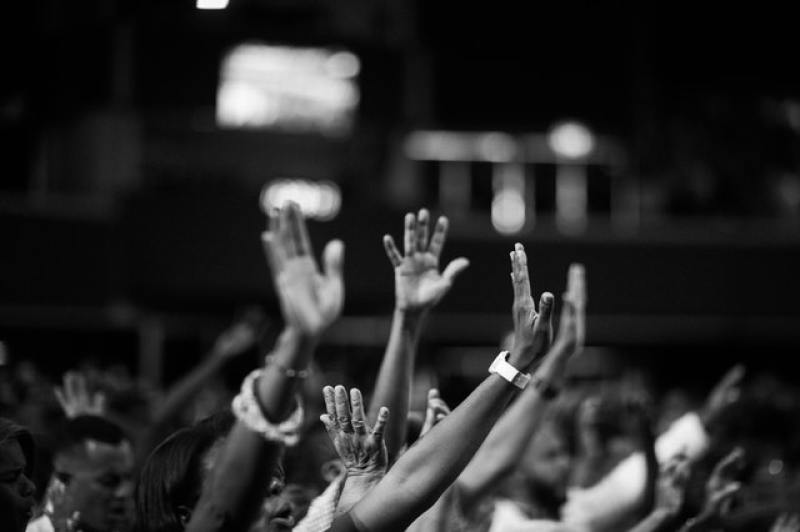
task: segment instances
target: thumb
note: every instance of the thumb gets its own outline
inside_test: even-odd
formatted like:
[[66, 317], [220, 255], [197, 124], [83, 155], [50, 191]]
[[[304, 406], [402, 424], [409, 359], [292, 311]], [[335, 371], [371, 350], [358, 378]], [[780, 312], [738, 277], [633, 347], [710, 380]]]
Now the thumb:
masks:
[[323, 253], [323, 268], [326, 277], [333, 278], [341, 280], [342, 276], [344, 259], [344, 243], [340, 240], [336, 239], [328, 243], [325, 247]]
[[453, 282], [455, 278], [469, 266], [469, 260], [463, 257], [459, 257], [450, 262], [445, 269], [442, 274], [442, 275], [449, 283]]

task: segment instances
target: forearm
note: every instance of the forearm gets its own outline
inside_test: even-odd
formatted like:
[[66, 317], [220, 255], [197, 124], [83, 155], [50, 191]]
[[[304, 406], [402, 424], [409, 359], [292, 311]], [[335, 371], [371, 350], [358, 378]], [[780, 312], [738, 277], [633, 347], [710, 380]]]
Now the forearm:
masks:
[[537, 427], [545, 405], [537, 391], [528, 387], [507, 410], [492, 429], [483, 444], [458, 478], [458, 483], [467, 507], [470, 501], [478, 498], [513, 468], [516, 461], [524, 451]]
[[360, 474], [354, 474], [348, 472], [336, 508], [336, 514], [348, 512], [352, 508], [383, 479], [385, 473], [381, 472]]
[[223, 360], [212, 351], [201, 363], [170, 388], [153, 417], [153, 425], [158, 426], [166, 424], [180, 412], [220, 370], [224, 364]]
[[291, 378], [286, 375], [286, 369], [298, 371], [303, 371], [307, 369], [317, 343], [317, 339], [303, 334], [292, 328], [286, 328], [280, 336], [275, 347], [271, 353], [272, 360], [266, 364], [263, 372], [257, 383], [257, 397], [264, 413], [269, 421], [277, 423], [287, 418], [296, 407], [295, 396], [299, 382], [298, 378]]
[[357, 518], [372, 530], [403, 530], [438, 498], [455, 479], [470, 460], [513, 394], [514, 386], [497, 375], [490, 375], [472, 393], [468, 398], [445, 419], [433, 428], [425, 437], [401, 456], [386, 476], [353, 510]]
[[420, 329], [423, 321], [423, 315], [395, 309], [388, 344], [379, 372], [368, 416], [369, 420], [376, 420], [380, 407], [386, 406], [391, 413], [384, 436], [387, 448], [389, 463], [392, 463], [405, 442], [406, 429], [415, 359]]
[[230, 433], [200, 498], [192, 514], [192, 518], [186, 528], [186, 532], [213, 532], [224, 531], [228, 532], [247, 531], [250, 527], [266, 494], [269, 484], [269, 476], [280, 456], [281, 448], [279, 444], [266, 442], [263, 437], [237, 421]]
[[[481, 497], [504, 476], [512, 470], [529, 443], [538, 426], [547, 403], [540, 391], [529, 385], [509, 408], [492, 429], [485, 441], [458, 479], [464, 505], [469, 506], [471, 501]], [[562, 361], [566, 354], [560, 346], [556, 346], [536, 372], [536, 377], [550, 383], [557, 381], [564, 368]]]
[[[211, 482], [206, 483], [187, 530], [193, 532], [222, 530], [233, 531], [248, 530], [269, 486], [269, 478], [280, 457], [282, 445], [265, 440], [263, 436], [237, 420], [227, 439], [211, 474]], [[261, 376], [256, 382], [256, 396], [263, 413], [268, 421], [275, 423], [285, 420], [296, 406], [294, 396], [298, 380], [287, 375], [286, 369], [300, 371], [306, 369], [315, 345], [314, 341], [299, 334], [294, 329], [286, 329], [281, 335], [272, 354], [274, 359], [266, 365]]]

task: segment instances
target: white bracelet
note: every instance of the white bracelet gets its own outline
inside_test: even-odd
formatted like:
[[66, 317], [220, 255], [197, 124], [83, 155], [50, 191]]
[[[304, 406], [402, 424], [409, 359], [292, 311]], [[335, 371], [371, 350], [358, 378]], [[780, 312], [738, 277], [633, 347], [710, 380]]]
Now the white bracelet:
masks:
[[524, 389], [532, 379], [530, 374], [521, 372], [516, 368], [507, 362], [508, 357], [510, 353], [507, 351], [501, 351], [493, 361], [489, 368], [489, 372], [498, 375], [520, 389]]
[[240, 393], [232, 400], [232, 411], [236, 418], [252, 430], [261, 434], [267, 441], [278, 442], [290, 447], [295, 445], [299, 442], [301, 429], [304, 419], [304, 412], [300, 396], [296, 397], [297, 407], [288, 419], [277, 424], [272, 423], [266, 419], [254, 391], [257, 379], [263, 374], [263, 369], [255, 369], [243, 381]]

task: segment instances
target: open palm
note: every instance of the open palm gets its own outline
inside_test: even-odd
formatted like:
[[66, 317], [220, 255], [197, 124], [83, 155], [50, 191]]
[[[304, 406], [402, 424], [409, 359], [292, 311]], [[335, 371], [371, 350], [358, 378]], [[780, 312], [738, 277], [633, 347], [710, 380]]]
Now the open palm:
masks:
[[446, 237], [448, 226], [447, 218], [439, 217], [433, 233], [429, 240], [429, 223], [430, 215], [426, 209], [421, 209], [418, 216], [408, 212], [405, 218], [404, 243], [405, 253], [401, 255], [391, 235], [384, 236], [384, 244], [387, 255], [395, 268], [396, 305], [399, 310], [417, 312], [425, 311], [435, 305], [448, 292], [456, 276], [470, 264], [466, 258], [458, 258], [449, 263], [442, 273], [438, 272], [440, 256]]
[[262, 233], [262, 240], [272, 273], [283, 316], [287, 323], [305, 333], [317, 335], [326, 329], [341, 313], [344, 300], [344, 288], [342, 272], [344, 246], [341, 241], [335, 240], [328, 243], [323, 252], [324, 271], [320, 271], [314, 258], [303, 217], [297, 205], [290, 204], [279, 212], [271, 214], [269, 231]]

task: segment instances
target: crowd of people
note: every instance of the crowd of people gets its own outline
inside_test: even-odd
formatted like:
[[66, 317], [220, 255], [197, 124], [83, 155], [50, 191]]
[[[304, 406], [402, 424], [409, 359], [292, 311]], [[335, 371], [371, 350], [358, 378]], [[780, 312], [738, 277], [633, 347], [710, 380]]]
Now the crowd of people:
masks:
[[[206, 358], [165, 392], [145, 389], [123, 369], [70, 371], [55, 387], [23, 361], [0, 375], [0, 529], [4, 531], [164, 532], [237, 531], [413, 531], [568, 532], [746, 530], [800, 532], [800, 476], [796, 475], [800, 440], [792, 424], [800, 407], [796, 400], [778, 401], [780, 388], [748, 387], [745, 368], [739, 365], [722, 374], [701, 405], [677, 407], [631, 383], [597, 387], [570, 380], [570, 364], [582, 356], [586, 331], [587, 273], [581, 264], [570, 265], [561, 297], [545, 291], [535, 300], [524, 245], [517, 243], [510, 252], [512, 330], [486, 358], [487, 375], [452, 411], [439, 389], [427, 389], [427, 405], [421, 416], [411, 408], [417, 350], [426, 319], [470, 263], [459, 257], [442, 267], [440, 259], [448, 231], [448, 218], [433, 219], [426, 208], [405, 216], [402, 249], [389, 234], [382, 241], [394, 272], [395, 304], [387, 346], [371, 390], [350, 389], [315, 370], [314, 355], [323, 334], [341, 315], [344, 299], [344, 243], [336, 239], [325, 246], [318, 266], [300, 209], [291, 203], [271, 213], [262, 243], [285, 325], [261, 364], [245, 377], [237, 394], [220, 409], [203, 408], [200, 401], [226, 363], [255, 344], [259, 317], [250, 314], [220, 335]], [[752, 419], [762, 419], [776, 430], [761, 431]]]

